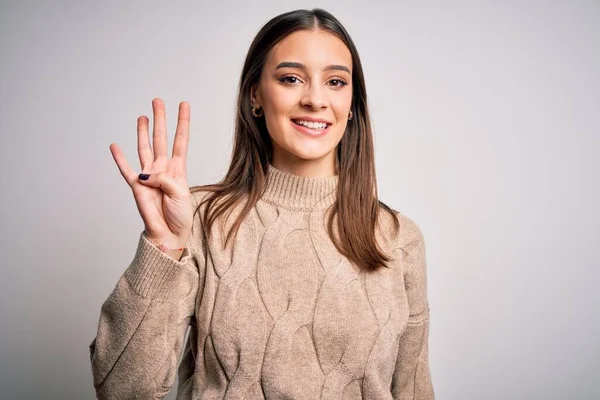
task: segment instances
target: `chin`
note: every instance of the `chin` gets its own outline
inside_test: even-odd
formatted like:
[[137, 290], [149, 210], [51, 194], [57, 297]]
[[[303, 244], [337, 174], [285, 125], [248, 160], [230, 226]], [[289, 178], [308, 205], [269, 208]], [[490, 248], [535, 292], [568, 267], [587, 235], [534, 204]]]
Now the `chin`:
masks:
[[329, 155], [336, 148], [325, 148], [322, 146], [298, 146], [291, 148], [284, 148], [287, 152], [296, 157], [303, 160], [310, 161], [318, 160], [323, 158]]

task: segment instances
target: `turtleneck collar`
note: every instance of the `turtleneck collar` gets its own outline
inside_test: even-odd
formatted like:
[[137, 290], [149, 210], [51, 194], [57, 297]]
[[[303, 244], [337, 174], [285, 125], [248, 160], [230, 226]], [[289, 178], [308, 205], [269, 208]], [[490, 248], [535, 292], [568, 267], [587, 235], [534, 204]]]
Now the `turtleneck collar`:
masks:
[[261, 199], [271, 204], [297, 211], [325, 210], [335, 202], [337, 193], [338, 175], [329, 176], [307, 177], [298, 175], [280, 170], [269, 163], [266, 180], [266, 189]]

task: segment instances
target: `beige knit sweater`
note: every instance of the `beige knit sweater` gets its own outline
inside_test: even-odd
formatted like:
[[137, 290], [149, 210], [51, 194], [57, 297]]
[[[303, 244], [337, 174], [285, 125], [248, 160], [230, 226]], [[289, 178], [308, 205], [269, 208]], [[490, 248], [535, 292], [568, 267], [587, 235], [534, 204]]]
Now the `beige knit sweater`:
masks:
[[[97, 335], [89, 346], [94, 385], [99, 399], [158, 399], [166, 395], [174, 383], [179, 361], [178, 399], [328, 399], [343, 400], [366, 399], [434, 399], [428, 359], [429, 314], [424, 239], [419, 227], [409, 218], [399, 213], [401, 228], [398, 236], [392, 237], [391, 218], [383, 211], [378, 239], [384, 249], [396, 257], [389, 267], [370, 274], [358, 269], [337, 251], [326, 231], [327, 207], [334, 202], [338, 176], [307, 178], [279, 170], [269, 165], [266, 191], [241, 226], [234, 244], [222, 249], [220, 223], [215, 224], [214, 234], [204, 247], [199, 214], [195, 215], [193, 233], [179, 262], [167, 257], [141, 234], [135, 257], [102, 306]], [[225, 226], [226, 233], [238, 214], [236, 208]], [[192, 195], [196, 206], [207, 192], [199, 192]]]

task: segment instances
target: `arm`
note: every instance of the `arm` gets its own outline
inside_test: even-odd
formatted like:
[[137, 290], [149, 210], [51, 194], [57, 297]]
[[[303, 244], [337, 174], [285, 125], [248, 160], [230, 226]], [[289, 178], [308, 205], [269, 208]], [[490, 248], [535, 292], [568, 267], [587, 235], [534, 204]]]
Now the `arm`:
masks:
[[[167, 394], [173, 384], [186, 330], [194, 313], [199, 281], [203, 275], [204, 255], [200, 244], [196, 242], [195, 235], [191, 235], [179, 262], [163, 253], [148, 240], [142, 231], [134, 259], [120, 278], [114, 289], [102, 305], [97, 334], [89, 347], [94, 386], [99, 399], [161, 398]], [[195, 229], [200, 228], [194, 220]]]
[[401, 246], [403, 255], [404, 282], [409, 305], [409, 315], [407, 327], [399, 339], [398, 355], [392, 383], [392, 393], [394, 400], [434, 400], [434, 395], [428, 358], [429, 318], [429, 308], [427, 292], [427, 280], [425, 247], [423, 234], [417, 225], [409, 219], [407, 225], [409, 239], [405, 245]]

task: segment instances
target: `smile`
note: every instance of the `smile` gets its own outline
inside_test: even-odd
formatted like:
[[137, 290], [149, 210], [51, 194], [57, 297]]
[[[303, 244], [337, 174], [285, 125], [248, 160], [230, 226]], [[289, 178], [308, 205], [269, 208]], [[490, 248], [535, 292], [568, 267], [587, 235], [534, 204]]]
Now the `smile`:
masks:
[[317, 122], [298, 120], [291, 120], [292, 124], [296, 130], [302, 133], [313, 137], [317, 136], [321, 136], [328, 132], [331, 125], [327, 123], [321, 122]]

